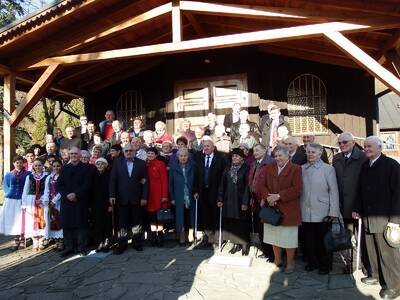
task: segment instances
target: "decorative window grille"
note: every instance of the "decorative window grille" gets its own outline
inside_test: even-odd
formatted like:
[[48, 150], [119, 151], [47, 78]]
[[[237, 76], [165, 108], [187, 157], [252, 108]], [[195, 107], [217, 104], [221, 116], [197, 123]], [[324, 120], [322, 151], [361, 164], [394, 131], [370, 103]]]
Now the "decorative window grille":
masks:
[[287, 92], [289, 122], [293, 135], [320, 134], [328, 134], [327, 95], [325, 84], [317, 76], [310, 74], [302, 74], [294, 79], [289, 85]]
[[116, 110], [118, 120], [123, 121], [127, 129], [132, 125], [132, 120], [136, 117], [141, 117], [145, 125], [145, 111], [142, 105], [142, 96], [140, 92], [133, 90], [129, 90], [121, 95], [117, 103], [117, 112]]

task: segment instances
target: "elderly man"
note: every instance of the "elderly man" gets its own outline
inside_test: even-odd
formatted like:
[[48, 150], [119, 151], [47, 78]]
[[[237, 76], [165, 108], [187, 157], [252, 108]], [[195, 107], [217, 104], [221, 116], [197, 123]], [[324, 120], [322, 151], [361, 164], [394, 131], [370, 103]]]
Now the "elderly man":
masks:
[[380, 294], [381, 298], [386, 299], [394, 299], [400, 296], [400, 254], [399, 249], [390, 247], [384, 236], [384, 232], [387, 227], [400, 229], [400, 166], [397, 161], [382, 154], [382, 142], [377, 136], [371, 136], [366, 138], [364, 145], [365, 153], [368, 160], [364, 162], [361, 168], [358, 184], [358, 197], [352, 215], [355, 219], [362, 218], [365, 228], [365, 237], [368, 255], [371, 267], [371, 277], [362, 278], [363, 283], [372, 285], [380, 283], [382, 287]]
[[74, 128], [70, 126], [69, 126], [65, 129], [66, 135], [63, 139], [62, 139], [60, 147], [60, 150], [65, 149], [71, 149], [72, 147], [76, 147], [80, 149], [82, 148], [82, 142], [81, 138], [77, 137], [74, 136]]
[[228, 154], [230, 150], [230, 140], [228, 136], [226, 134], [224, 125], [220, 124], [218, 124], [215, 128], [214, 136], [212, 137], [214, 142], [214, 144], [217, 150], [223, 153]]
[[61, 203], [60, 214], [63, 231], [65, 249], [61, 254], [62, 257], [66, 257], [76, 251], [82, 255], [86, 254], [87, 241], [88, 205], [92, 180], [89, 169], [86, 165], [80, 162], [80, 149], [76, 147], [72, 147], [69, 151], [69, 163], [63, 167], [59, 178], [56, 183], [61, 195]]
[[234, 141], [236, 142], [232, 143], [231, 148], [232, 149], [239, 147], [239, 145], [244, 144], [246, 144], [247, 145], [249, 149], [253, 149], [253, 148], [258, 142], [254, 136], [250, 135], [250, 126], [248, 123], [244, 123], [239, 125], [239, 138]]
[[213, 113], [209, 112], [207, 116], [208, 124], [203, 128], [204, 134], [205, 135], [211, 136], [214, 135], [215, 126], [217, 125], [217, 116]]
[[219, 212], [217, 205], [217, 201], [219, 184], [219, 180], [222, 176], [224, 170], [227, 165], [227, 161], [224, 155], [216, 150], [213, 142], [210, 137], [203, 137], [202, 146], [203, 144], [203, 152], [200, 152], [195, 155], [195, 159], [197, 167], [196, 170], [195, 182], [196, 190], [199, 196], [199, 217], [201, 226], [204, 232], [201, 242], [196, 246], [200, 248], [208, 248], [218, 241], [218, 235], [215, 234], [218, 228]]
[[267, 165], [274, 163], [274, 159], [267, 153], [267, 148], [261, 144], [256, 144], [253, 149], [253, 153], [255, 160], [248, 174], [248, 183], [251, 194], [251, 204], [253, 216], [254, 228], [255, 232], [258, 233], [261, 245], [262, 254], [259, 256], [262, 258], [267, 258], [269, 262], [274, 262], [274, 255], [272, 250], [272, 246], [263, 242], [264, 231], [264, 227], [259, 218], [260, 205], [262, 198], [263, 183], [265, 176], [265, 170]]
[[83, 134], [82, 137], [83, 142], [86, 144], [84, 148], [86, 149], [90, 149], [93, 147], [94, 143], [94, 136], [96, 128], [94, 123], [90, 121], [87, 125], [87, 129], [86, 133]]
[[116, 144], [121, 144], [121, 136], [123, 132], [121, 124], [118, 120], [116, 120], [112, 122], [112, 126], [113, 132], [109, 138], [110, 139], [108, 139], [111, 145], [112, 146]]
[[302, 165], [306, 163], [307, 162], [307, 158], [305, 154], [299, 146], [300, 144], [298, 138], [290, 136], [284, 140], [284, 143], [287, 147], [289, 151], [289, 159], [294, 163], [298, 165]]
[[120, 137], [121, 145], [122, 148], [126, 145], [130, 143], [130, 136], [128, 132], [122, 132]]
[[249, 134], [255, 137], [257, 141], [261, 137], [261, 133], [258, 125], [255, 123], [248, 120], [249, 114], [247, 110], [241, 110], [239, 114], [239, 121], [233, 124], [232, 123], [230, 135], [232, 143], [233, 144], [239, 144], [241, 143], [237, 141], [240, 139], [240, 134], [239, 129], [242, 123], [243, 124], [248, 124], [250, 129], [249, 130]]
[[232, 108], [232, 112], [228, 114], [225, 115], [223, 124], [225, 127], [227, 133], [229, 133], [233, 124], [239, 122], [240, 114], [242, 107], [240, 103], [234, 103]]
[[149, 130], [145, 130], [143, 134], [143, 138], [144, 142], [142, 146], [143, 149], [146, 150], [149, 148], [154, 146], [154, 135], [153, 131]]
[[131, 141], [131, 143], [132, 147], [135, 152], [135, 157], [145, 161], [147, 160], [147, 152], [142, 147], [142, 141], [140, 137], [133, 137]]
[[80, 117], [80, 126], [76, 127], [75, 130], [75, 136], [83, 138], [83, 136], [87, 131], [88, 120], [87, 116], [83, 115], [81, 116]]
[[200, 127], [196, 127], [194, 131], [195, 133], [195, 139], [190, 142], [189, 144], [189, 148], [191, 152], [200, 152], [202, 151], [202, 147], [201, 140], [204, 134], [204, 132], [202, 128]]
[[185, 137], [189, 143], [194, 140], [196, 139], [195, 133], [192, 129], [191, 131], [191, 124], [190, 120], [186, 119], [185, 118], [182, 122], [182, 129], [181, 136]]
[[114, 111], [110, 110], [107, 110], [105, 114], [105, 120], [99, 123], [100, 132], [104, 140], [108, 140], [112, 134], [113, 132], [112, 124], [115, 119], [115, 115]]
[[46, 160], [48, 156], [52, 155], [53, 156], [58, 156], [58, 153], [56, 144], [53, 142], [48, 142], [50, 143], [46, 143], [46, 153], [38, 157], [44, 160]]
[[277, 145], [278, 139], [278, 127], [285, 126], [288, 130], [288, 135], [290, 135], [290, 128], [289, 124], [285, 121], [283, 116], [281, 114], [279, 107], [274, 105], [270, 107], [269, 112], [269, 118], [264, 122], [263, 120], [263, 126], [261, 130], [262, 143], [267, 147], [272, 148]]
[[[338, 136], [338, 144], [341, 152], [336, 154], [333, 159], [333, 167], [335, 168], [339, 192], [340, 209], [344, 220], [344, 222], [348, 229], [354, 232], [357, 225], [352, 218], [352, 212], [357, 197], [359, 176], [362, 164], [367, 160], [365, 154], [356, 147], [355, 141], [353, 135], [349, 132], [344, 132]], [[353, 255], [351, 250], [347, 255], [345, 273], [353, 273], [352, 267]], [[364, 266], [368, 268], [368, 262], [366, 252], [364, 251], [363, 256], [363, 260]], [[363, 250], [365, 250], [365, 245], [364, 243]]]
[[110, 204], [118, 206], [119, 220], [119, 237], [118, 246], [113, 253], [120, 254], [127, 248], [128, 242], [128, 231], [132, 232], [133, 248], [138, 251], [143, 251], [142, 240], [142, 225], [143, 221], [142, 212], [142, 207], [147, 205], [149, 187], [146, 163], [134, 156], [134, 148], [129, 144], [123, 148], [123, 153], [124, 157], [116, 159], [113, 164], [110, 180]]
[[139, 137], [142, 138], [145, 130], [143, 125], [143, 121], [141, 118], [136, 117], [133, 121], [133, 127], [131, 127], [128, 131], [131, 138], [135, 137]]

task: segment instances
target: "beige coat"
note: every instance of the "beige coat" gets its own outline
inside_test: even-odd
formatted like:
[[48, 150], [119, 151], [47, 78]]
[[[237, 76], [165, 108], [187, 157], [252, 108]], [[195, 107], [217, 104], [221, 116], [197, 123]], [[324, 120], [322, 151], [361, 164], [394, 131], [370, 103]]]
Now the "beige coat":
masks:
[[325, 216], [340, 217], [339, 202], [339, 196], [336, 176], [334, 168], [320, 160], [313, 165], [307, 163], [302, 166], [303, 186], [302, 194], [300, 199], [302, 219], [303, 222], [321, 222]]

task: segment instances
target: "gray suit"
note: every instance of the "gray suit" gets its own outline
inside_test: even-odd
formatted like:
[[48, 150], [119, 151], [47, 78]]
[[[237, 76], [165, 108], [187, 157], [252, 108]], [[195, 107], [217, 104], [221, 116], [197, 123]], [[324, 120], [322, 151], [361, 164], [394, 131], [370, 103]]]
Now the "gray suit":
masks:
[[353, 212], [358, 190], [358, 184], [359, 176], [362, 164], [367, 160], [366, 156], [361, 150], [356, 147], [354, 147], [350, 157], [347, 161], [343, 153], [339, 153], [334, 156], [333, 161], [333, 167], [335, 168], [337, 180], [339, 191], [340, 209], [342, 214], [345, 219], [352, 219], [351, 213]]

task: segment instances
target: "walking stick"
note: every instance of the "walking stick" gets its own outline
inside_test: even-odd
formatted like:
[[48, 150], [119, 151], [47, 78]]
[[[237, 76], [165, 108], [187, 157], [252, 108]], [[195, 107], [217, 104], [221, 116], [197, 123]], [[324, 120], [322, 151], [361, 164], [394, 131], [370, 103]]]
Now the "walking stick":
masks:
[[24, 208], [22, 209], [21, 224], [21, 241], [23, 238], [24, 242], [24, 248], [26, 248], [26, 244], [25, 231], [25, 220], [26, 208]]
[[112, 231], [113, 241], [114, 239], [113, 243], [115, 240], [116, 233], [115, 226], [115, 219], [114, 204], [111, 205], [112, 221]]
[[362, 222], [360, 217], [358, 220], [358, 225], [357, 242], [357, 249], [356, 266], [356, 271], [358, 271], [360, 266], [360, 262], [361, 246], [361, 238]]
[[194, 198], [195, 202], [195, 221], [194, 238], [194, 244], [197, 245], [197, 235], [198, 219], [198, 202], [199, 198], [198, 194], [195, 194]]
[[219, 252], [222, 252], [222, 207], [220, 207], [220, 211], [219, 226]]

